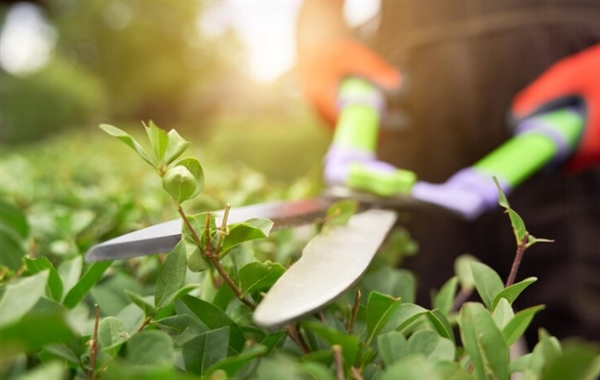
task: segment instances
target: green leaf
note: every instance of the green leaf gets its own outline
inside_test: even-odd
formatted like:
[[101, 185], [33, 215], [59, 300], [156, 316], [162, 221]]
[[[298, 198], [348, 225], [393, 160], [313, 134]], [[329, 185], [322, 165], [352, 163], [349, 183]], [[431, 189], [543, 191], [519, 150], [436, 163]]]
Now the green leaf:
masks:
[[186, 253], [187, 261], [187, 265], [190, 271], [197, 273], [212, 268], [212, 265], [209, 260], [205, 258], [200, 249], [195, 243], [188, 242], [188, 239], [182, 239], [178, 245], [180, 244], [184, 245], [183, 249], [185, 249]]
[[391, 326], [395, 326], [393, 330], [401, 331], [407, 327], [417, 319], [424, 314], [428, 312], [428, 310], [422, 307], [415, 304], [403, 303], [399, 308], [390, 322], [389, 322]]
[[108, 316], [110, 317], [103, 318], [99, 325], [98, 334], [99, 342], [102, 350], [112, 356], [116, 356], [120, 348], [130, 337], [123, 322], [119, 318]]
[[489, 309], [492, 309], [493, 301], [496, 295], [502, 291], [504, 287], [499, 275], [491, 268], [483, 263], [475, 262], [470, 263], [475, 282], [475, 286], [482, 300]]
[[511, 306], [514, 301], [520, 294], [524, 290], [530, 285], [536, 281], [537, 281], [537, 277], [530, 277], [522, 281], [514, 284], [508, 287], [497, 293], [493, 300], [492, 307], [492, 311], [496, 308], [501, 299], [506, 299]]
[[26, 253], [26, 251], [23, 240], [19, 236], [17, 232], [0, 223], [0, 247], [2, 247], [2, 253], [0, 256], [0, 265], [4, 265], [10, 269], [15, 270], [15, 271], [21, 269], [23, 258]]
[[58, 273], [61, 279], [63, 286], [63, 294], [65, 298], [68, 293], [77, 283], [80, 278], [82, 271], [83, 265], [83, 261], [81, 256], [77, 256], [69, 260], [63, 262], [58, 268]]
[[50, 271], [46, 270], [29, 277], [19, 279], [6, 288], [0, 299], [0, 327], [12, 324], [24, 316], [27, 312], [33, 308], [38, 301], [45, 293], [45, 288], [47, 284]]
[[174, 130], [170, 130], [168, 133], [168, 142], [167, 146], [166, 151], [163, 158], [163, 163], [168, 166], [171, 163], [184, 153], [187, 148], [189, 147], [190, 143], [184, 139]]
[[379, 349], [379, 353], [386, 368], [390, 366], [408, 354], [408, 344], [406, 339], [402, 333], [396, 331], [392, 331], [387, 333], [378, 335], [377, 344]]
[[174, 167], [181, 167], [187, 169], [193, 176], [196, 182], [195, 190], [190, 197], [191, 199], [201, 193], [204, 187], [204, 173], [203, 168], [199, 161], [195, 158], [189, 157], [180, 160], [176, 162]]
[[[367, 334], [368, 332], [367, 344], [370, 344], [376, 335], [385, 328], [388, 323], [396, 313], [402, 304], [399, 298], [396, 298], [374, 291], [369, 294], [367, 305]], [[393, 326], [392, 328], [387, 331], [393, 330]]]
[[14, 230], [21, 239], [25, 239], [29, 237], [30, 229], [27, 219], [23, 211], [11, 203], [4, 199], [0, 198], [0, 226], [5, 226], [9, 229]]
[[128, 146], [138, 153], [147, 163], [154, 167], [157, 165], [149, 156], [141, 145], [131, 136], [122, 130], [113, 126], [105, 124], [101, 124], [99, 127], [107, 133], [112, 136], [117, 138], [123, 142]]
[[529, 360], [526, 373], [533, 376], [528, 377], [540, 377], [542, 371], [546, 368], [561, 355], [561, 346], [559, 342], [556, 338], [549, 335], [544, 329], [540, 329], [538, 342], [532, 352], [530, 360]]
[[479, 262], [479, 260], [472, 256], [468, 255], [460, 255], [455, 261], [454, 266], [455, 272], [459, 280], [461, 287], [464, 291], [471, 291], [475, 286], [475, 279], [474, 279], [471, 267], [471, 262]]
[[440, 336], [441, 336], [450, 340], [454, 343], [455, 341], [454, 333], [451, 325], [446, 316], [438, 309], [436, 309], [427, 312], [427, 316]]
[[162, 178], [162, 187], [172, 198], [177, 205], [179, 205], [185, 201], [191, 199], [196, 192], [196, 179], [189, 170], [182, 166], [175, 166], [167, 170], [167, 171]]
[[72, 368], [78, 368], [80, 365], [80, 357], [76, 354], [72, 348], [63, 343], [59, 343], [55, 344], [51, 344], [47, 345], [40, 351], [39, 356], [42, 362], [46, 362], [57, 359], [61, 359], [65, 361], [70, 364]]
[[457, 289], [458, 281], [458, 277], [454, 276], [447, 281], [442, 287], [436, 296], [434, 297], [433, 304], [434, 309], [439, 309], [444, 315], [448, 315], [452, 309], [453, 304]]
[[256, 379], [262, 379], [301, 380], [306, 380], [298, 365], [298, 362], [287, 356], [281, 355], [274, 355], [276, 356], [261, 359], [257, 371]]
[[245, 297], [249, 293], [260, 291], [270, 288], [285, 272], [285, 268], [279, 263], [273, 263], [269, 260], [264, 262], [253, 262], [246, 265], [240, 269], [239, 273], [240, 285], [242, 293]]
[[245, 342], [245, 338], [243, 333], [240, 329], [229, 317], [226, 313], [209, 303], [188, 295], [185, 295], [175, 302], [177, 314], [186, 314], [194, 316], [211, 329], [217, 329], [221, 327], [228, 326], [230, 331], [230, 336], [229, 343], [230, 347], [229, 354], [239, 354], [244, 346]]
[[182, 347], [185, 343], [198, 336], [210, 330], [208, 327], [194, 316], [186, 315], [176, 315], [159, 320], [157, 323], [162, 329], [168, 332], [172, 335], [175, 335], [173, 339], [176, 347]]
[[60, 379], [64, 379], [66, 370], [63, 363], [56, 361], [52, 361], [38, 366], [31, 370], [29, 370], [23, 375], [19, 376], [18, 380], [37, 380]]
[[2, 253], [0, 256], [0, 264], [4, 265], [13, 270], [18, 270], [22, 265], [22, 260], [26, 252], [25, 245], [25, 240], [29, 235], [29, 225], [24, 213], [18, 208], [4, 199], [0, 198], [0, 247], [2, 247]]
[[64, 313], [59, 313], [28, 314], [9, 325], [1, 318], [2, 326], [0, 329], [0, 357], [4, 357], [3, 353], [9, 353], [13, 354], [17, 351], [31, 353], [50, 344], [68, 342], [76, 337], [66, 319]]
[[373, 291], [377, 291], [381, 293], [401, 298], [403, 303], [414, 303], [416, 292], [416, 281], [413, 273], [407, 270], [394, 268], [388, 265], [374, 272], [367, 273], [361, 281], [359, 286], [363, 294], [369, 294]]
[[500, 331], [497, 327], [488, 311], [481, 304], [469, 302], [463, 305], [460, 312], [459, 323], [461, 338], [465, 349], [471, 359], [474, 366], [474, 377], [477, 379], [496, 379], [503, 380], [508, 378], [508, 374], [509, 352], [508, 347]]
[[168, 142], [168, 136], [166, 132], [158, 127], [153, 121], [149, 121], [149, 126], [142, 122], [146, 131], [148, 137], [151, 145], [153, 147], [156, 160], [157, 163], [163, 161], [163, 157], [166, 151]]
[[327, 213], [327, 217], [326, 222], [330, 225], [346, 225], [351, 217], [355, 214], [358, 208], [358, 203], [353, 200], [342, 200], [336, 202], [328, 208]]
[[317, 362], [306, 361], [299, 364], [299, 367], [301, 371], [307, 374], [310, 379], [321, 380], [335, 380], [336, 378], [330, 369], [326, 366], [322, 364]]
[[528, 241], [526, 245], [526, 248], [528, 248], [533, 245], [537, 243], [552, 243], [555, 241], [551, 239], [537, 238], [531, 235], [528, 236]]
[[265, 218], [253, 218], [242, 223], [234, 224], [229, 227], [229, 233], [225, 236], [221, 250], [222, 255], [235, 246], [251, 240], [267, 238], [274, 223], [270, 220]]
[[515, 372], [525, 372], [529, 366], [529, 363], [533, 354], [529, 353], [519, 357], [512, 361], [509, 365], [509, 371], [511, 374]]
[[207, 369], [217, 362], [227, 357], [229, 341], [229, 327], [225, 326], [220, 328], [208, 331], [190, 340], [183, 345], [183, 358], [186, 370], [198, 375], [203, 375]]
[[69, 291], [63, 301], [63, 305], [71, 309], [78, 305], [86, 296], [88, 293], [101, 278], [107, 269], [112, 265], [112, 261], [100, 261], [102, 262], [97, 262], [91, 265], [74, 287]]
[[542, 374], [541, 380], [566, 379], [594, 379], [597, 374], [600, 373], [600, 360], [598, 347], [592, 344], [577, 340], [565, 341], [563, 348], [563, 352], [555, 359], [549, 362]]
[[126, 358], [129, 363], [136, 365], [150, 365], [173, 364], [174, 350], [173, 341], [166, 332], [155, 330], [145, 330], [132, 336], [126, 343]]
[[425, 356], [427, 361], [454, 361], [455, 359], [456, 349], [454, 344], [451, 340], [441, 337], [434, 331], [422, 329], [415, 332], [408, 340], [408, 349], [411, 354], [421, 354]]
[[513, 318], [506, 324], [502, 330], [502, 335], [503, 335], [507, 345], [509, 346], [516, 342], [519, 338], [526, 330], [534, 316], [534, 315], [545, 307], [542, 304], [537, 306], [531, 307], [523, 310], [515, 314]]
[[273, 350], [279, 346], [282, 341], [286, 338], [286, 332], [287, 331], [283, 330], [281, 331], [275, 332], [269, 335], [263, 339], [260, 343], [262, 346], [266, 346], [268, 349], [267, 355], [270, 355], [273, 351]]
[[228, 376], [233, 376], [244, 367], [247, 363], [256, 358], [265, 355], [269, 351], [268, 347], [258, 344], [256, 344], [244, 349], [239, 355], [228, 357], [215, 363], [204, 372], [209, 375], [218, 370], [222, 370], [226, 372]]
[[500, 330], [504, 329], [508, 322], [513, 319], [515, 315], [513, 310], [509, 303], [505, 298], [501, 298], [494, 310], [492, 316], [494, 321]]
[[164, 262], [159, 272], [155, 288], [155, 306], [159, 308], [171, 303], [178, 291], [183, 285], [185, 280], [187, 265], [187, 259], [185, 247], [185, 243], [180, 241], [171, 253], [167, 254]]
[[134, 292], [128, 290], [124, 290], [130, 300], [143, 311], [145, 316], [154, 315], [156, 314], [156, 309], [152, 302], [149, 298], [152, 297], [144, 297]]
[[26, 258], [25, 261], [26, 266], [29, 272], [33, 274], [38, 273], [44, 270], [49, 270], [48, 285], [48, 293], [52, 299], [60, 302], [62, 298], [63, 286], [62, 281], [58, 273], [50, 261], [45, 257], [39, 257], [41, 258], [30, 259]]
[[517, 245], [520, 245], [526, 234], [526, 227], [521, 217], [511, 208], [505, 195], [502, 190], [497, 178], [494, 177], [493, 179], [499, 192], [499, 196], [498, 201], [501, 207], [505, 208], [510, 218], [516, 240]]
[[337, 345], [341, 346], [345, 367], [348, 368], [354, 364], [357, 357], [360, 344], [360, 341], [358, 337], [349, 335], [341, 331], [335, 330], [324, 325], [323, 324], [311, 321], [302, 321], [301, 326], [305, 329], [312, 331], [325, 340], [330, 346]]
[[383, 375], [377, 378], [380, 380], [388, 380], [411, 379], [438, 379], [439, 376], [432, 363], [427, 362], [425, 358], [421, 355], [410, 355], [403, 358], [387, 368]]

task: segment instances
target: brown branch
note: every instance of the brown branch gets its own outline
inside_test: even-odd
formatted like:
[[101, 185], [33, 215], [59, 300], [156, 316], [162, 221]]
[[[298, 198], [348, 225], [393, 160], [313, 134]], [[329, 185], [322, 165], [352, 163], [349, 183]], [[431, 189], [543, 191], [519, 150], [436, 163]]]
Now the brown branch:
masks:
[[334, 357], [334, 361], [336, 372], [336, 379], [339, 380], [345, 380], [343, 364], [343, 359], [342, 355], [341, 348], [339, 345], [335, 345], [331, 347], [333, 352]]
[[299, 347], [302, 351], [304, 355], [310, 353], [310, 350], [306, 343], [299, 332], [297, 325], [293, 324], [287, 324], [286, 329], [287, 333], [290, 337]]
[[509, 276], [506, 282], [505, 287], [511, 286], [514, 282], [523, 257], [524, 253], [527, 248], [527, 244], [529, 239], [529, 233], [526, 231], [523, 239], [519, 242], [513, 263], [511, 269]]
[[[210, 213], [207, 212], [207, 220], [205, 232], [206, 234], [206, 246], [204, 253], [205, 258], [211, 262], [213, 266], [239, 299], [253, 310], [257, 307], [255, 304], [245, 298], [241, 291], [229, 275], [221, 264], [217, 255], [212, 250], [210, 239]], [[191, 234], [194, 241], [199, 247], [202, 247], [202, 243], [200, 238], [193, 228], [181, 206], [179, 206], [178, 211]]]
[[140, 333], [142, 331], [149, 325], [152, 320], [154, 316], [152, 315], [148, 315], [144, 320], [142, 324], [136, 331], [136, 333]]
[[219, 229], [219, 234], [216, 246], [216, 250], [215, 254], [218, 258], [219, 257], [225, 234], [227, 226], [227, 222], [230, 209], [230, 204], [227, 204], [225, 208], [224, 214], [221, 225]]
[[354, 380], [364, 380], [364, 379], [361, 373], [358, 369], [353, 366], [351, 368], [350, 366], [351, 376]]
[[92, 340], [90, 343], [90, 353], [89, 364], [91, 368], [87, 374], [87, 380], [94, 380], [96, 377], [96, 362], [98, 350], [98, 337], [99, 317], [100, 313], [98, 303], [95, 306], [95, 319]]
[[360, 301], [362, 297], [362, 294], [358, 288], [357, 290], [353, 307], [351, 312], [351, 316], [347, 329], [348, 334], [351, 335], [353, 334], [355, 320], [360, 306]]
[[468, 290], [466, 290], [463, 288], [461, 288], [455, 299], [451, 310], [454, 312], [454, 311], [458, 311], [464, 302], [466, 302], [471, 295], [472, 293], [472, 289]]

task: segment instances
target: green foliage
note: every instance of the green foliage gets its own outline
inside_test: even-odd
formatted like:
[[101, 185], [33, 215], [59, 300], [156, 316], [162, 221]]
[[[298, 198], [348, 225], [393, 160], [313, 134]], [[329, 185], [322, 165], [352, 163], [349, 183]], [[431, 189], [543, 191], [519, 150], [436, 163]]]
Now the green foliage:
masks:
[[2, 247], [2, 255], [0, 255], [0, 264], [4, 265], [13, 270], [17, 270], [21, 267], [22, 259], [26, 252], [25, 246], [25, 242], [29, 235], [29, 225], [23, 212], [14, 205], [4, 199], [0, 198], [0, 247]]
[[[265, 331], [252, 322], [252, 309], [293, 263], [298, 250], [313, 233], [298, 237], [291, 230], [271, 233], [272, 221], [256, 218], [234, 224], [221, 223], [222, 217], [207, 211], [189, 215], [182, 206], [203, 210], [220, 208], [226, 199], [211, 198], [212, 179], [204, 187], [204, 168], [196, 158], [180, 158], [189, 144], [173, 131], [166, 133], [150, 122], [145, 128], [151, 149], [145, 150], [134, 137], [112, 127], [102, 127], [142, 156], [141, 164], [155, 167], [155, 178], [132, 182], [130, 192], [155, 201], [144, 205], [150, 213], [148, 224], [168, 218], [163, 209], [173, 205], [168, 195], [160, 198], [162, 181], [173, 168], [184, 168], [194, 177], [195, 189], [186, 193], [169, 191], [185, 224], [182, 241], [169, 253], [126, 261], [85, 264], [81, 254], [92, 243], [141, 227], [131, 220], [142, 217], [128, 198], [113, 198], [118, 205], [95, 210], [68, 208], [45, 219], [32, 207], [23, 207], [25, 213], [14, 205], [29, 205], [29, 194], [12, 195], [11, 205], [0, 219], [0, 226], [10, 225], [24, 245], [39, 246], [37, 252], [25, 250], [13, 267], [6, 266], [0, 290], [0, 372], [1, 378], [82, 378], [93, 375], [100, 379], [253, 379], [274, 378], [297, 379], [336, 379], [340, 372], [345, 378], [384, 379], [507, 379], [517, 372], [530, 379], [575, 378], [587, 380], [598, 377], [598, 346], [578, 341], [561, 342], [542, 330], [533, 351], [519, 358], [509, 358], [509, 347], [521, 338], [543, 305], [533, 306], [517, 312], [511, 307], [517, 297], [537, 280], [531, 277], [507, 286], [494, 270], [470, 256], [462, 256], [455, 262], [455, 274], [432, 297], [433, 310], [415, 304], [416, 280], [412, 272], [394, 267], [409, 242], [404, 234], [388, 243], [357, 284], [318, 312], [280, 330]], [[344, 223], [355, 211], [351, 203], [338, 204], [325, 222]], [[461, 305], [461, 294], [476, 290], [484, 303], [469, 302]], [[63, 204], [93, 204], [92, 198], [68, 196]], [[117, 226], [100, 218], [104, 211], [122, 224]], [[42, 246], [63, 242], [70, 248], [50, 250]], [[140, 174], [136, 165], [119, 180]], [[240, 189], [235, 198], [249, 199], [247, 189]], [[100, 318], [95, 318], [95, 304], [99, 304]], [[356, 298], [357, 290], [366, 296]]]

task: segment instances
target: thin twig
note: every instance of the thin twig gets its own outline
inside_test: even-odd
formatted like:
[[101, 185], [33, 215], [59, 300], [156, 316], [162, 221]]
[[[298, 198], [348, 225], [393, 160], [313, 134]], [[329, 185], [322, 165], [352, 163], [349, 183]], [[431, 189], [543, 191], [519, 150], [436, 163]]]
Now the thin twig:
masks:
[[142, 331], [149, 325], [152, 320], [154, 316], [152, 315], [148, 315], [144, 320], [142, 324], [136, 331], [136, 333], [140, 333]]
[[358, 288], [357, 290], [353, 307], [351, 312], [351, 316], [347, 329], [348, 335], [352, 335], [353, 333], [355, 320], [360, 306], [360, 302], [362, 297], [362, 293]]
[[304, 354], [306, 354], [310, 353], [310, 350], [308, 346], [302, 337], [298, 330], [297, 326], [294, 324], [289, 324], [286, 326], [286, 330], [291, 339], [297, 344]]
[[358, 369], [353, 366], [351, 368], [350, 366], [351, 376], [354, 380], [364, 380], [364, 379], [361, 373]]
[[94, 380], [96, 376], [96, 363], [98, 348], [98, 336], [99, 318], [100, 314], [99, 310], [99, 306], [97, 303], [95, 306], [95, 317], [94, 328], [92, 338], [90, 345], [90, 353], [89, 364], [91, 368], [87, 375], [87, 380]]
[[[231, 278], [222, 265], [219, 260], [212, 250], [210, 239], [210, 215], [207, 211], [207, 222], [205, 231], [207, 239], [206, 241], [205, 258], [209, 260], [213, 266], [239, 299], [253, 310], [256, 308], [256, 304], [246, 299], [239, 288]], [[201, 240], [193, 228], [181, 206], [179, 206], [178, 211], [191, 234], [194, 241], [200, 248], [202, 245]]]
[[344, 374], [343, 361], [341, 347], [338, 345], [333, 345], [332, 348], [333, 353], [334, 357], [334, 361], [336, 372], [336, 379], [339, 380], [344, 380], [345, 378]]
[[526, 231], [524, 236], [518, 245], [514, 260], [511, 269], [509, 276], [506, 282], [505, 287], [511, 286], [514, 282], [523, 257], [524, 253], [527, 248], [527, 244], [529, 240], [529, 233]]
[[323, 313], [321, 309], [317, 314], [320, 320], [323, 324], [327, 324], [327, 321], [324, 314]]
[[463, 288], [461, 288], [455, 299], [451, 310], [454, 312], [459, 310], [463, 303], [465, 303], [471, 295], [472, 293], [472, 289], [467, 290]]
[[227, 204], [225, 208], [224, 215], [222, 221], [222, 223], [219, 229], [218, 239], [217, 241], [215, 254], [218, 258], [219, 257], [225, 234], [227, 226], [227, 222], [230, 209], [230, 204]]

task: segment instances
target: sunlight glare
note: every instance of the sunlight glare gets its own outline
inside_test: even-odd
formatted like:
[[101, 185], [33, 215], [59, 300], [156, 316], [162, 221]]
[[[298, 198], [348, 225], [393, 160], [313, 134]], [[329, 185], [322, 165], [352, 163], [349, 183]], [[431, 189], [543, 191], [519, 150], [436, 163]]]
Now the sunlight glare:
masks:
[[0, 34], [0, 66], [9, 73], [16, 75], [26, 75], [42, 69], [48, 62], [57, 39], [56, 31], [46, 20], [38, 6], [25, 3], [17, 3], [10, 10], [6, 17], [5, 24]]

